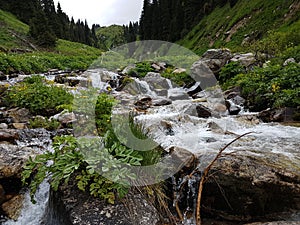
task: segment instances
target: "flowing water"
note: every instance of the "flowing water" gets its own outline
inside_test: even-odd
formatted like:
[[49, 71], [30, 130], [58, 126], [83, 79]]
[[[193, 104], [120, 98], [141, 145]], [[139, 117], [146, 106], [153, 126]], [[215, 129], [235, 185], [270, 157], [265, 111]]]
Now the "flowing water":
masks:
[[[283, 126], [279, 124], [273, 123], [266, 124], [257, 122], [255, 114], [249, 114], [245, 113], [237, 116], [221, 116], [214, 118], [202, 119], [188, 114], [190, 107], [194, 104], [191, 98], [190, 100], [183, 100], [173, 101], [173, 104], [166, 106], [154, 107], [148, 110], [147, 114], [141, 114], [136, 117], [137, 121], [143, 124], [147, 129], [150, 136], [165, 149], [167, 150], [174, 146], [183, 148], [199, 156], [210, 155], [217, 152], [228, 143], [235, 139], [239, 135], [249, 132], [254, 132], [232, 146], [226, 151], [231, 152], [236, 151], [257, 156], [263, 156], [266, 154], [273, 154], [277, 156], [282, 156], [290, 158], [296, 166], [300, 164], [300, 127]], [[37, 225], [41, 224], [46, 208], [49, 197], [49, 184], [44, 181], [36, 195], [37, 204], [33, 205], [30, 201], [29, 194], [25, 194], [24, 208], [18, 222], [8, 221], [2, 225]], [[50, 138], [38, 138], [29, 143], [25, 141], [20, 142], [19, 145], [24, 146], [31, 146], [42, 147], [48, 150], [51, 143]], [[157, 95], [145, 81], [135, 79], [140, 94], [147, 94], [156, 99]], [[102, 81], [97, 72], [89, 71], [94, 87], [104, 90], [107, 90], [107, 83]], [[212, 158], [208, 157], [206, 161], [202, 161], [202, 165], [198, 165], [204, 169]], [[169, 92], [185, 91], [172, 88], [172, 83], [168, 80], [170, 88]], [[128, 94], [115, 92], [114, 95], [121, 96], [129, 96]], [[195, 190], [192, 189], [193, 185], [191, 183], [190, 195], [195, 196]], [[186, 224], [193, 224], [193, 221], [186, 218]], [[136, 95], [132, 95], [132, 100], [136, 99]], [[295, 221], [299, 216], [299, 214], [295, 214]], [[169, 124], [168, 129], [162, 124]]]

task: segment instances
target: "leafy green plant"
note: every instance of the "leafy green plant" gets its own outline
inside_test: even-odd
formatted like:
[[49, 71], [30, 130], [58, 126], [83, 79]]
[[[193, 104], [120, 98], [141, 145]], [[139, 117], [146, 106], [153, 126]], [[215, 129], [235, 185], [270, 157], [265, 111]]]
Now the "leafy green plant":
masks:
[[138, 77], [144, 77], [146, 76], [148, 72], [152, 72], [156, 71], [151, 67], [151, 62], [149, 62], [145, 61], [147, 62], [142, 62], [136, 63], [136, 68], [130, 70], [128, 73], [129, 76], [138, 75]]
[[237, 75], [241, 73], [245, 73], [246, 72], [244, 67], [238, 62], [231, 62], [222, 67], [222, 68], [219, 74], [219, 81], [222, 85], [226, 83], [226, 81], [227, 81], [233, 78]]
[[50, 119], [52, 120], [42, 117], [35, 117], [34, 119], [30, 119], [29, 122], [29, 128], [33, 129], [38, 128], [44, 128], [51, 131], [52, 130], [57, 130], [60, 126], [60, 122], [56, 121], [58, 120]]
[[11, 87], [7, 92], [6, 101], [9, 106], [22, 107], [29, 109], [31, 113], [36, 114], [48, 116], [53, 114], [58, 113], [57, 107], [64, 104], [69, 104], [73, 101], [73, 96], [64, 89], [53, 85], [49, 85], [45, 84], [43, 78], [36, 76], [32, 77], [27, 79], [23, 82], [22, 82]]
[[286, 66], [276, 65], [271, 65], [264, 68], [256, 67], [254, 70], [247, 73], [242, 73], [237, 75], [231, 79], [227, 80], [227, 85], [237, 86], [241, 87], [242, 91], [242, 96], [247, 100], [247, 104], [250, 109], [255, 111], [259, 111], [265, 109], [269, 107], [275, 108], [286, 107], [295, 107], [295, 108], [299, 106], [299, 89], [300, 79], [299, 74], [300, 64], [292, 63]]
[[174, 69], [173, 67], [168, 67], [165, 71], [161, 73], [161, 76], [171, 80], [172, 81], [176, 84], [180, 86], [183, 86], [192, 83], [194, 81], [186, 72], [178, 73], [173, 73]]
[[109, 148], [100, 148], [104, 144], [98, 139], [93, 139], [85, 138], [78, 140], [72, 136], [54, 137], [53, 147], [54, 151], [38, 155], [35, 159], [30, 158], [24, 167], [22, 175], [22, 183], [30, 186], [32, 200], [34, 203], [34, 195], [38, 187], [44, 179], [50, 178], [50, 184], [54, 191], [57, 191], [59, 186], [64, 182], [67, 183], [72, 176], [76, 176], [78, 189], [85, 191], [88, 189], [91, 195], [107, 200], [112, 204], [115, 199], [115, 191], [121, 198], [128, 191], [128, 184], [127, 179], [135, 179], [134, 175], [130, 170], [130, 166], [140, 165], [141, 158], [136, 151], [127, 149], [123, 146], [117, 143]]

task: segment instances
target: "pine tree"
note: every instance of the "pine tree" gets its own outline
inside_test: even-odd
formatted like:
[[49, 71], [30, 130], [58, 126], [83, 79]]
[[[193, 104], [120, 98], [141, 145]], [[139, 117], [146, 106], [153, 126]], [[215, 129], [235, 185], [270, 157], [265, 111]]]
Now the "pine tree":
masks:
[[56, 37], [53, 31], [52, 31], [45, 13], [43, 10], [37, 10], [34, 17], [31, 19], [30, 24], [30, 30], [29, 32], [31, 36], [32, 37], [36, 40], [38, 45], [44, 47], [54, 47], [56, 44]]

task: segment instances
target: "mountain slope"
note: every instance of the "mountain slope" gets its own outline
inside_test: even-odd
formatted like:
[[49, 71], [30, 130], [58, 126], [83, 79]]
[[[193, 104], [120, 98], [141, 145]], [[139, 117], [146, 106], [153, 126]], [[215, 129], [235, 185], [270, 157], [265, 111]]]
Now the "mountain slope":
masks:
[[7, 12], [0, 10], [0, 71], [6, 74], [17, 73], [23, 72], [24, 73], [31, 73], [44, 72], [50, 69], [56, 68], [59, 69], [87, 69], [91, 63], [101, 55], [101, 50], [79, 43], [59, 39], [56, 46], [53, 48], [40, 48], [35, 45], [33, 40], [28, 36], [29, 26], [20, 21], [13, 15]]
[[267, 37], [271, 33], [277, 31], [285, 32], [289, 31], [298, 37], [293, 38], [300, 40], [300, 26], [299, 22], [300, 16], [300, 2], [297, 0], [275, 0], [271, 1], [259, 0], [246, 1], [240, 0], [231, 8], [229, 3], [222, 7], [217, 7], [208, 15], [201, 20], [179, 43], [180, 44], [193, 50], [199, 54], [203, 53], [208, 48], [213, 48], [228, 47], [234, 50], [242, 51], [250, 44], [259, 39]]

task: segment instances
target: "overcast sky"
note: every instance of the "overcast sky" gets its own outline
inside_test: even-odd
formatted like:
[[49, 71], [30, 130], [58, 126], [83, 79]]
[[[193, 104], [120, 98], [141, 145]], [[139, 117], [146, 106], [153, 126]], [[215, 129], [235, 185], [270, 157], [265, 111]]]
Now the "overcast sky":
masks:
[[122, 24], [127, 24], [131, 21], [138, 21], [140, 17], [143, 3], [143, 0], [53, 0], [57, 6], [57, 2], [60, 2], [63, 11], [66, 12], [69, 17], [74, 17], [75, 22], [79, 19], [83, 20], [87, 19], [90, 28], [92, 24], [100, 24], [101, 26], [105, 26], [115, 24], [124, 25]]

